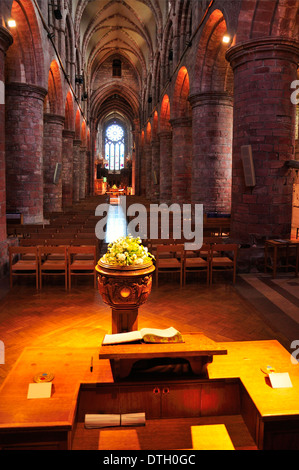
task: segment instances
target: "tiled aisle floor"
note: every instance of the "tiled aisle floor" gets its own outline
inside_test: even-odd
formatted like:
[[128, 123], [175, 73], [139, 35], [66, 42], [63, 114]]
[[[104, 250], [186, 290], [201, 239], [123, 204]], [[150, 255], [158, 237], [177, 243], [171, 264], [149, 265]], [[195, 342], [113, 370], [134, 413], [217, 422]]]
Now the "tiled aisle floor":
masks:
[[287, 338], [290, 343], [294, 340], [299, 340], [299, 279], [290, 274], [279, 274], [274, 280], [270, 274], [252, 274], [244, 274], [238, 276], [237, 291], [250, 302], [250, 304], [257, 308], [263, 320], [273, 328], [273, 330], [278, 332]]

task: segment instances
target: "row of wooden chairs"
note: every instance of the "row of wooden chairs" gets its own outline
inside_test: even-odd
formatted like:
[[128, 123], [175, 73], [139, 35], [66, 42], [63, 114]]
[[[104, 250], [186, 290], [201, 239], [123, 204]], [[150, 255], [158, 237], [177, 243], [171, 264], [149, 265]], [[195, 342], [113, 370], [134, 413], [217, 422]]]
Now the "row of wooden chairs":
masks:
[[186, 279], [187, 273], [202, 272], [206, 272], [206, 279], [207, 285], [211, 285], [213, 280], [213, 272], [221, 270], [232, 270], [233, 274], [233, 283], [235, 284], [236, 278], [237, 256], [238, 248], [238, 244], [203, 244], [199, 250], [189, 251], [185, 250], [183, 244], [172, 244], [158, 245], [156, 253], [156, 285], [158, 288], [159, 279], [159, 275], [163, 273], [179, 273], [180, 277], [180, 286], [186, 285]]
[[41, 290], [43, 276], [54, 275], [63, 275], [65, 278], [65, 288], [70, 290], [71, 286], [72, 276], [91, 275], [94, 279], [94, 287], [96, 287], [96, 273], [95, 268], [97, 261], [96, 247], [92, 245], [88, 246], [45, 246], [18, 246], [9, 248], [10, 278], [10, 286], [13, 287], [13, 277], [21, 275], [33, 275], [36, 279], [36, 288]]

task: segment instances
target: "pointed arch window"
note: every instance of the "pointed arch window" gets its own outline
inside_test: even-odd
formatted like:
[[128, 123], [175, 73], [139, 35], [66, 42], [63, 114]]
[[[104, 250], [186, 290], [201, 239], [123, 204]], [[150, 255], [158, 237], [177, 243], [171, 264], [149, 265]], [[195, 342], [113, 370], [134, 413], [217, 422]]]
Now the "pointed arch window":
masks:
[[105, 136], [105, 157], [106, 163], [105, 165], [106, 169], [113, 171], [118, 171], [124, 168], [125, 147], [124, 136], [124, 129], [120, 126], [116, 124], [112, 124], [107, 128]]

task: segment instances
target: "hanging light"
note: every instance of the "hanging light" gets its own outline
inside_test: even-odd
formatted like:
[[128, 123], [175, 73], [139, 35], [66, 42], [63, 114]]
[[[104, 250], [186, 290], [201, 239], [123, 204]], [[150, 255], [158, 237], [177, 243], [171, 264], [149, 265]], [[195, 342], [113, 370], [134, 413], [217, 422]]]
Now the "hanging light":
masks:
[[222, 39], [222, 42], [226, 44], [227, 44], [229, 43], [231, 39], [229, 35], [224, 35]]
[[16, 22], [13, 18], [9, 18], [7, 22], [8, 27], [11, 28], [15, 28], [16, 26]]

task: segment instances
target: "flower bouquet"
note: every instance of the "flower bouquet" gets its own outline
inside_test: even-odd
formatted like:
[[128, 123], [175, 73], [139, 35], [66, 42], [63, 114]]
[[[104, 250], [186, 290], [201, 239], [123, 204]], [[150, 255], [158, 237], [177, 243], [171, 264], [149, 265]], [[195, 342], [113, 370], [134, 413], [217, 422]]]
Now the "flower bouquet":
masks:
[[119, 238], [114, 242], [109, 244], [107, 252], [100, 260], [104, 264], [112, 266], [123, 266], [142, 267], [147, 265], [152, 262], [155, 258], [152, 254], [148, 252], [148, 249], [141, 244], [140, 237], [134, 238], [130, 235], [128, 236]]

